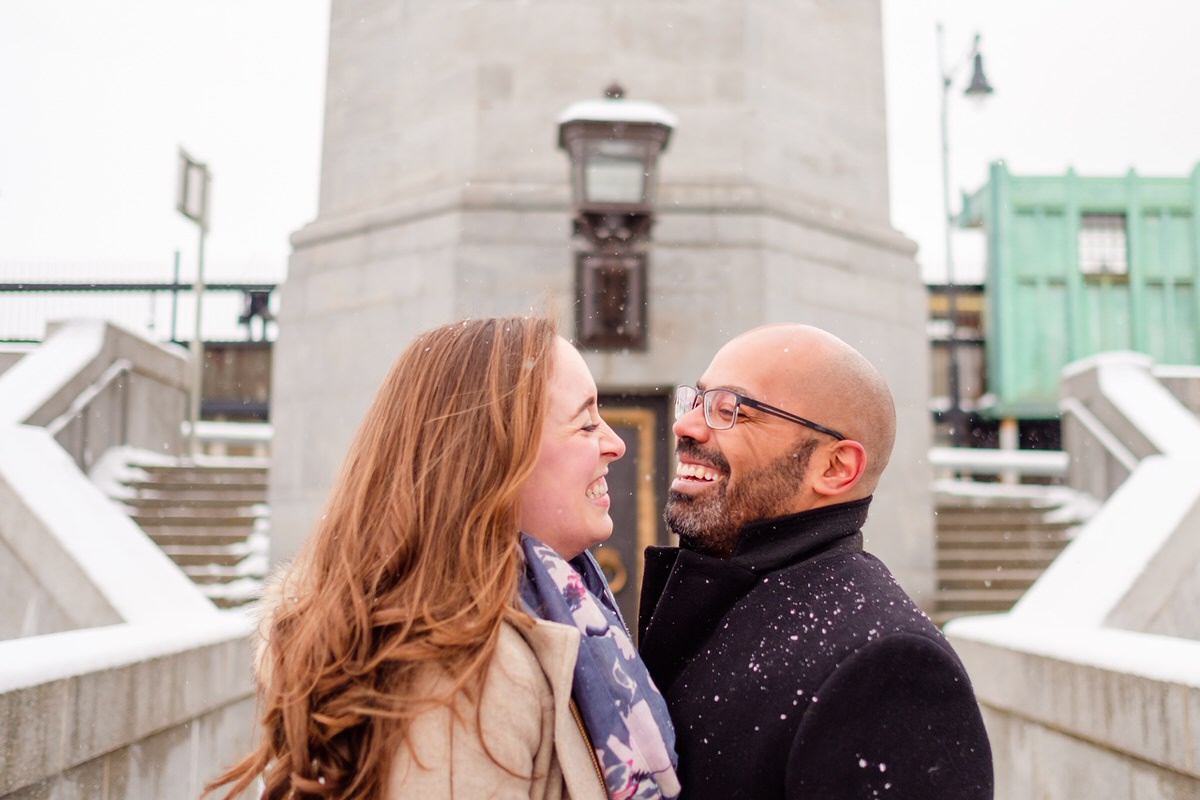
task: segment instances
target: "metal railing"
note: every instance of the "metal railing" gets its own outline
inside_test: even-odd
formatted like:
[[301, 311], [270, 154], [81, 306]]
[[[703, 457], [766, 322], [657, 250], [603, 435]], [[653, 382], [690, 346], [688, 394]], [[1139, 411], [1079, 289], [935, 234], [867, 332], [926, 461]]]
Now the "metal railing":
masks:
[[[111, 320], [131, 329], [143, 331], [165, 341], [180, 342], [179, 330], [187, 326], [193, 303], [181, 303], [181, 298], [190, 296], [196, 287], [193, 283], [175, 280], [168, 282], [71, 282], [7, 281], [0, 284], [0, 341], [35, 341], [40, 339], [47, 319], [76, 316], [96, 316]], [[265, 282], [206, 283], [203, 287], [204, 298], [217, 300], [203, 315], [208, 339], [270, 338], [268, 325], [275, 320], [271, 307], [277, 284]], [[254, 320], [260, 321], [260, 335], [254, 336]], [[122, 297], [126, 302], [114, 302], [114, 297]]]
[[[127, 443], [129, 412], [129, 377], [134, 367], [128, 359], [118, 359], [111, 364], [94, 383], [85, 388], [70, 404], [67, 410], [46, 425], [46, 429], [69, 454], [78, 466], [86, 472], [90, 470], [97, 456], [109, 448]], [[114, 399], [107, 409], [99, 406], [110, 398]]]
[[177, 453], [180, 449], [179, 421], [186, 396], [185, 358], [178, 348], [154, 344], [110, 323], [87, 320], [70, 320], [57, 323], [46, 340], [0, 375], [0, 420], [12, 424], [42, 427], [82, 471], [88, 472], [107, 449], [128, 444], [162, 453]]

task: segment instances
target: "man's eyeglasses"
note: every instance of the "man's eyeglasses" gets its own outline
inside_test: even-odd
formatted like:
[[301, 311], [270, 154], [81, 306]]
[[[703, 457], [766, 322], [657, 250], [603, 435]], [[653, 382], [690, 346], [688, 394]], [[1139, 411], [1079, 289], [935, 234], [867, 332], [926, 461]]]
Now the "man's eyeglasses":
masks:
[[701, 391], [694, 387], [680, 384], [675, 391], [675, 416], [678, 420], [691, 411], [699, 404], [703, 405], [705, 422], [713, 430], [728, 430], [733, 428], [737, 420], [739, 406], [744, 405], [832, 436], [840, 441], [847, 438], [837, 431], [728, 389], [716, 388]]

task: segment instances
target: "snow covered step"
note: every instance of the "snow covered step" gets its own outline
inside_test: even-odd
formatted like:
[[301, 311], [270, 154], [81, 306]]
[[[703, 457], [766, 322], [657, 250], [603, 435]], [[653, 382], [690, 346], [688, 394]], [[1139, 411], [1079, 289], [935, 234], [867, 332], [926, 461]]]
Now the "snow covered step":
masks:
[[935, 596], [933, 619], [938, 625], [953, 617], [979, 613], [994, 613], [1008, 610], [1069, 542], [1072, 534], [1095, 510], [1094, 502], [1063, 486], [1006, 485], [965, 481], [939, 481], [935, 483], [935, 512], [938, 591]]
[[268, 458], [250, 456], [215, 456], [201, 455], [196, 458], [161, 456], [151, 454], [144, 458], [138, 457], [139, 453], [132, 453], [128, 461], [130, 466], [137, 469], [167, 473], [177, 473], [192, 470], [209, 474], [217, 474], [225, 472], [267, 472], [271, 464]]
[[1061, 550], [1069, 541], [1062, 531], [1041, 529], [1017, 531], [999, 530], [973, 530], [967, 531], [959, 529], [936, 534], [939, 548], [1017, 548]]
[[227, 495], [209, 492], [204, 495], [194, 497], [178, 495], [127, 498], [124, 504], [146, 510], [200, 509], [220, 511], [226, 509], [244, 509], [263, 504], [264, 500], [260, 497], [251, 496], [240, 492], [231, 492]]
[[1028, 531], [1045, 530], [1066, 530], [1079, 523], [1065, 519], [1044, 519], [1044, 512], [1016, 517], [986, 510], [974, 511], [957, 508], [954, 512], [938, 511], [934, 519], [938, 528], [945, 528], [955, 530], [1024, 530]]
[[252, 527], [260, 515], [251, 511], [244, 511], [239, 508], [225, 513], [213, 513], [207, 509], [198, 509], [191, 511], [185, 508], [173, 508], [171, 509], [139, 509], [130, 516], [140, 525], [156, 527], [174, 526], [186, 528], [191, 527]]
[[266, 521], [268, 517], [266, 460], [255, 457], [206, 457], [198, 460], [166, 458], [158, 454], [137, 451], [112, 453], [112, 461], [92, 477], [197, 585], [218, 607], [231, 607], [253, 601], [261, 592], [261, 582], [267, 568]]
[[939, 589], [1027, 589], [1042, 573], [1042, 569], [1000, 569], [946, 569], [938, 571], [938, 581]]
[[131, 464], [130, 468], [136, 471], [136, 475], [131, 477], [129, 484], [132, 488], [148, 488], [152, 486], [198, 486], [240, 484], [250, 487], [265, 487], [267, 483], [267, 470], [260, 466], [246, 466], [226, 465], [210, 468], [200, 466], [195, 464], [179, 465], [165, 465]]
[[961, 549], [940, 549], [937, 556], [937, 565], [939, 570], [976, 569], [992, 570], [997, 569], [1044, 569], [1053, 559], [1057, 552], [1042, 550], [1010, 550], [991, 548]]
[[1024, 593], [1024, 589], [964, 590], [949, 590], [938, 590], [937, 597], [939, 610], [944, 612], [959, 611], [991, 611], [996, 612], [1009, 610]]
[[242, 606], [255, 601], [260, 597], [262, 592], [260, 579], [248, 578], [242, 578], [230, 583], [199, 585], [199, 587], [212, 601], [218, 608], [230, 608]]
[[238, 529], [229, 529], [219, 530], [187, 528], [145, 529], [153, 541], [161, 546], [172, 545], [226, 546], [245, 543], [253, 531]]
[[151, 473], [142, 469], [143, 478], [124, 481], [125, 485], [136, 491], [145, 491], [149, 489], [203, 489], [211, 487], [221, 488], [230, 484], [264, 492], [269, 481], [263, 470], [243, 471], [236, 473], [224, 473], [213, 475], [206, 473], [198, 473], [193, 468], [185, 471], [170, 471], [170, 473]]
[[1069, 519], [1046, 519], [1048, 512], [1041, 510], [1028, 512], [1012, 513], [987, 509], [938, 509], [934, 519], [938, 528], [945, 528], [955, 530], [1010, 530], [1017, 531], [1066, 530], [1079, 523]]
[[244, 560], [232, 565], [210, 564], [202, 564], [184, 565], [183, 570], [195, 583], [204, 585], [227, 584], [249, 577], [256, 577], [247, 573], [247, 567]]
[[166, 545], [161, 548], [180, 567], [209, 565], [224, 566], [233, 566], [238, 564], [249, 555], [245, 547], [219, 547], [188, 545]]
[[950, 620], [961, 617], [993, 613], [998, 612], [985, 610], [947, 610], [939, 609], [928, 615], [934, 624], [940, 627]]

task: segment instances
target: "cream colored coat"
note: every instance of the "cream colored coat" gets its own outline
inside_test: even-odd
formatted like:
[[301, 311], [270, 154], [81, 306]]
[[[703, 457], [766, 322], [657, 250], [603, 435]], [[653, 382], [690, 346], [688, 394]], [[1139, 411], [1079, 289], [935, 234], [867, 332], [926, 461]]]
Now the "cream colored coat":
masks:
[[[571, 690], [580, 634], [576, 628], [538, 619], [530, 630], [503, 624], [496, 653], [488, 672], [479, 704], [459, 703], [460, 719], [448, 708], [433, 709], [415, 720], [410, 732], [417, 758], [404, 746], [393, 758], [387, 800], [441, 798], [513, 800], [603, 800], [607, 797], [590, 746], [583, 735], [571, 704]], [[478, 712], [483, 741], [475, 727]]]

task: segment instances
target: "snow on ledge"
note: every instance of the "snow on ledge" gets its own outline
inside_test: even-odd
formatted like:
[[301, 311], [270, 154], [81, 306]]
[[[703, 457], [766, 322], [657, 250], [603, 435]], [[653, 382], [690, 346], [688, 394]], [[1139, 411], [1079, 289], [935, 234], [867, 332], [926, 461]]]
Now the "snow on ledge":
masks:
[[[271, 423], [261, 422], [238, 422], [199, 420], [196, 425], [197, 437], [202, 441], [229, 444], [269, 444], [273, 436], [273, 427]], [[189, 423], [185, 421], [182, 427], [185, 434], [189, 433]]]
[[954, 447], [935, 447], [928, 450], [929, 463], [936, 468], [955, 468], [973, 472], [997, 474], [1005, 470], [1014, 470], [1022, 475], [1059, 477], [1066, 474], [1068, 463], [1067, 453], [1060, 451], [1045, 451]]
[[[1029, 770], [1063, 778], [1101, 763], [1125, 763], [1128, 770], [1152, 763], [1195, 781], [1200, 775], [1196, 746], [1200, 741], [1200, 662], [1200, 641], [1108, 628], [1051, 624], [998, 615], [958, 619], [947, 624], [945, 633], [965, 664], [980, 704], [997, 717], [999, 741], [997, 768], [1013, 778], [1014, 771]], [[1013, 740], [1042, 741], [1039, 731], [1051, 731], [1074, 742], [1028, 752], [1011, 748]], [[1142, 796], [1141, 791], [1120, 796]]]
[[1159, 379], [1183, 379], [1200, 380], [1200, 366], [1190, 365], [1170, 364], [1168, 365], [1154, 365], [1151, 371], [1154, 376]]
[[1104, 395], [1161, 453], [1186, 455], [1200, 452], [1200, 425], [1195, 416], [1178, 401], [1150, 372], [1150, 366], [1145, 364], [1118, 363], [1102, 365], [1099, 374], [1099, 382]]
[[1200, 641], [1112, 628], [1033, 622], [1006, 614], [962, 617], [948, 621], [944, 629], [951, 641], [969, 640], [1088, 668], [1093, 668], [1135, 676], [1148, 680], [1200, 689]]
[[673, 113], [653, 101], [622, 99], [589, 99], [573, 102], [559, 114], [558, 123], [562, 124], [574, 121], [623, 122], [635, 122], [659, 124], [671, 128], [677, 127], [678, 119]]
[[1039, 620], [1095, 627], [1115, 623], [1114, 617], [1130, 620], [1146, 617], [1161, 604], [1155, 594], [1170, 591], [1194, 561], [1200, 539], [1187, 532], [1188, 519], [1194, 519], [1200, 504], [1200, 460], [1156, 455], [1142, 460], [1137, 468], [1074, 537], [1073, 541], [1053, 562], [1013, 608], [1012, 615], [1027, 621]]
[[250, 609], [234, 609], [185, 621], [160, 620], [146, 623], [128, 623], [0, 641], [0, 694], [92, 673], [108, 670], [252, 635], [255, 625]]
[[1111, 351], [1074, 362], [1063, 370], [1064, 403], [1078, 401], [1088, 408], [1110, 409], [1120, 416], [1116, 431], [1107, 426], [1097, 433], [1145, 437], [1155, 455], [1143, 454], [1123, 481], [1009, 613], [1026, 623], [1053, 623], [1099, 628], [1106, 625], [1139, 632], [1153, 627], [1155, 617], [1169, 607], [1171, 592], [1190, 576], [1200, 558], [1200, 537], [1193, 535], [1200, 520], [1200, 422], [1152, 374], [1153, 361], [1144, 354]]
[[97, 358], [104, 347], [106, 335], [106, 323], [100, 320], [74, 320], [58, 329], [39, 347], [16, 363], [0, 376], [0, 426], [24, 423], [78, 373]]

